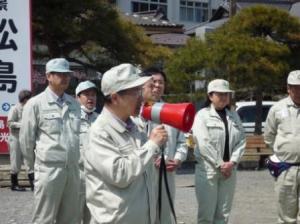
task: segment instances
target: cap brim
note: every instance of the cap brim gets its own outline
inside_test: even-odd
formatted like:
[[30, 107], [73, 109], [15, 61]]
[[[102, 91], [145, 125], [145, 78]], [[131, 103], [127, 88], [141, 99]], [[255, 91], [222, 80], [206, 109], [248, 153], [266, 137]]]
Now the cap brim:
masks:
[[50, 70], [46, 72], [47, 74], [52, 72], [63, 73], [73, 73], [73, 71], [69, 70], [63, 70], [58, 69], [54, 70]]
[[[137, 79], [136, 80], [129, 83], [130, 84], [125, 85], [118, 89], [114, 91], [114, 93], [124, 90], [134, 88], [140, 86], [141, 86], [151, 79], [153, 77], [149, 76], [151, 77], [141, 77]], [[106, 93], [105, 93], [102, 91], [105, 96], [107, 96], [111, 94], [112, 94], [112, 92]]]
[[232, 93], [235, 91], [231, 90], [211, 90], [207, 93], [215, 92], [224, 93]]
[[84, 91], [93, 89], [97, 91], [97, 87], [95, 86], [93, 87], [91, 87], [77, 90], [77, 92], [75, 89], [76, 93], [75, 91], [76, 96], [77, 96]]
[[300, 81], [298, 84], [298, 82], [294, 82], [290, 81], [289, 83], [288, 81], [288, 85], [300, 85]]

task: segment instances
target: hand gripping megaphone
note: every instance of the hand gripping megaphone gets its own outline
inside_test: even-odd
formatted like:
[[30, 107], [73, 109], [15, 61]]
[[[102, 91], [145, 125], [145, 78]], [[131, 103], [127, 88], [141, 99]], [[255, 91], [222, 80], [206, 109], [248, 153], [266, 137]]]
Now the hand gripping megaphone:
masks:
[[160, 102], [156, 102], [158, 103], [150, 104], [145, 104], [143, 107], [141, 115], [147, 120], [150, 120], [156, 123], [161, 123], [169, 125], [178, 129], [184, 132], [188, 132], [191, 128], [192, 127], [196, 111], [194, 105], [191, 103], [184, 103], [172, 104]]

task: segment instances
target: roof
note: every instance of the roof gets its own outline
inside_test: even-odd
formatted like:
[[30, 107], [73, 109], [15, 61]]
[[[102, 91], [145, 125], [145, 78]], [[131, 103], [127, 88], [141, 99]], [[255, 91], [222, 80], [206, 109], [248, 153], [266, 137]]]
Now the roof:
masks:
[[[237, 9], [238, 11], [244, 8], [245, 8], [260, 4], [272, 6], [287, 11], [292, 15], [300, 18], [300, 2], [287, 1], [277, 0], [279, 1], [273, 0], [238, 0], [237, 5]], [[229, 15], [229, 5], [225, 3], [224, 4], [220, 6], [209, 21], [210, 22], [205, 22], [193, 27], [185, 32], [185, 34], [191, 35], [195, 34], [197, 28], [205, 26], [209, 26], [215, 28], [216, 28], [224, 24], [224, 18], [228, 19]]]
[[188, 35], [182, 34], [170, 33], [166, 33], [164, 34], [154, 34], [150, 36], [150, 37], [153, 42], [153, 43], [163, 45], [176, 46], [181, 45], [185, 45], [187, 41], [190, 37]]
[[228, 21], [229, 18], [223, 18], [210, 22], [209, 21], [202, 23], [201, 24], [194, 27], [193, 27], [185, 32], [186, 35], [192, 35], [196, 33], [196, 29], [199, 28], [203, 27], [204, 28], [208, 28], [215, 29], [221, 26]]
[[143, 26], [147, 26], [164, 27], [176, 27], [181, 28], [184, 26], [181, 24], [176, 24], [171, 22], [167, 20], [163, 20], [158, 17], [155, 17], [155, 14], [150, 12], [149, 14], [134, 14], [126, 13], [124, 14], [126, 18], [127, 18], [135, 24], [138, 25]]
[[124, 17], [136, 25], [143, 27], [145, 31], [145, 33], [149, 36], [153, 43], [161, 45], [167, 45], [171, 47], [181, 46], [185, 45], [187, 41], [190, 37], [182, 32], [184, 32], [182, 24], [176, 24], [171, 22], [166, 18], [164, 14], [160, 13], [157, 11], [150, 11], [146, 12], [143, 12], [132, 14], [127, 13], [123, 14]]

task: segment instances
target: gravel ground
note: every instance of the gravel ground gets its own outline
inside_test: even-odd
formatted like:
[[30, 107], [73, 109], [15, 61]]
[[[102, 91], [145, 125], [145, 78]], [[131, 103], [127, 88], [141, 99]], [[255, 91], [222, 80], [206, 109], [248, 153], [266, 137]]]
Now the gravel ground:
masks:
[[[276, 223], [276, 210], [273, 186], [273, 180], [266, 170], [261, 171], [238, 171], [236, 191], [234, 202], [230, 220], [230, 224], [272, 224]], [[11, 192], [10, 189], [4, 188], [0, 188], [0, 224], [29, 224], [30, 222], [32, 210], [32, 193], [28, 188], [26, 192]], [[197, 206], [194, 189], [194, 176], [192, 170], [188, 170], [177, 176], [176, 183], [177, 187], [176, 191], [176, 210], [178, 218], [178, 224], [195, 224], [196, 222]]]

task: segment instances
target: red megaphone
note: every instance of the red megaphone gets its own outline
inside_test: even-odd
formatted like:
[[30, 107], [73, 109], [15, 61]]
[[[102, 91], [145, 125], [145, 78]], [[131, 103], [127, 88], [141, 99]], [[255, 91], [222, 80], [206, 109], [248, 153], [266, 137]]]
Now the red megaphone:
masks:
[[151, 105], [152, 104], [145, 104], [143, 107], [142, 111], [142, 115], [146, 120], [150, 120], [156, 123], [160, 123], [167, 124], [180, 130], [184, 132], [188, 132], [191, 128], [192, 127], [196, 111], [194, 105], [191, 103], [184, 103], [172, 104], [160, 102], [158, 102]]

